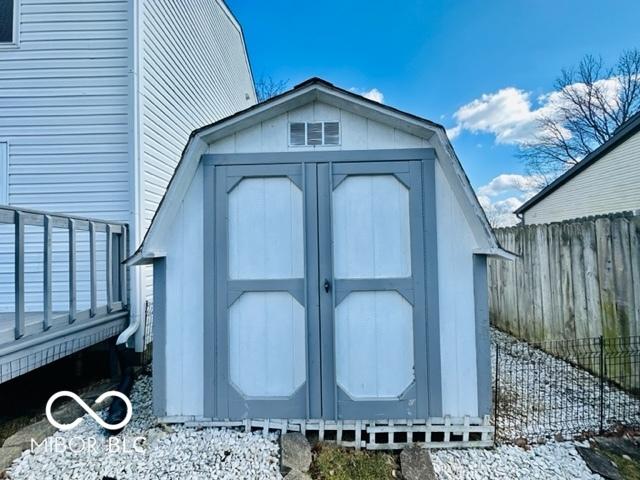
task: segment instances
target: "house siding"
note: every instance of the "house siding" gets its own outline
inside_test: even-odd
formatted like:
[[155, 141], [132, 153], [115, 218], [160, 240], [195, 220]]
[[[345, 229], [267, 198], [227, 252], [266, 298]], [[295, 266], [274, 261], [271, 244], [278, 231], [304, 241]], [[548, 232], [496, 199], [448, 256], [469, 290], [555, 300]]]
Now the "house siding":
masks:
[[[3, 201], [15, 206], [129, 222], [129, 100], [130, 33], [129, 4], [126, 0], [69, 2], [50, 0], [21, 0], [19, 7], [19, 45], [0, 49], [0, 145], [6, 145], [6, 196]], [[25, 293], [27, 310], [42, 310], [42, 228], [28, 227], [25, 233]], [[13, 311], [13, 242], [12, 225], [0, 226], [0, 311]], [[54, 232], [54, 309], [67, 309], [66, 273], [66, 237], [63, 232]], [[89, 295], [88, 249], [83, 247], [86, 232], [78, 232], [78, 309], [87, 307]], [[98, 263], [99, 274], [105, 266]], [[99, 250], [105, 251], [103, 241]]]
[[[221, 119], [256, 103], [255, 91], [241, 31], [221, 0], [186, 0], [182, 1], [148, 0], [142, 4], [139, 42], [141, 55], [140, 62], [140, 114], [142, 123], [140, 145], [142, 159], [141, 238], [149, 226], [191, 133], [195, 129]], [[152, 268], [143, 268], [144, 288], [147, 299], [152, 297]]]
[[256, 101], [251, 75], [245, 54], [242, 33], [222, 2], [214, 0], [189, 0], [178, 2], [148, 0], [143, 5], [140, 41], [142, 54], [141, 63], [141, 95], [143, 178], [144, 211], [143, 231], [148, 227], [190, 135], [193, 130], [253, 105]]
[[0, 142], [8, 143], [8, 202], [13, 205], [79, 215], [88, 215], [110, 220], [128, 221], [129, 210], [128, 191], [128, 99], [129, 25], [127, 0], [70, 2], [22, 0], [20, 6], [20, 42], [18, 48], [0, 50]]
[[542, 224], [595, 215], [625, 211], [640, 210], [640, 140], [640, 131], [631, 137], [591, 165], [527, 210], [524, 214], [525, 224]]

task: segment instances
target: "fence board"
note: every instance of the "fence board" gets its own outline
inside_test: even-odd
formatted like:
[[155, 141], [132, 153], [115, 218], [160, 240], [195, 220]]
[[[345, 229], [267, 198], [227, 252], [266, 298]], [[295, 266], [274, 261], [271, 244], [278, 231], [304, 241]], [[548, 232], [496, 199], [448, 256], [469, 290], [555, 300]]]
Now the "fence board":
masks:
[[598, 268], [601, 305], [603, 334], [605, 338], [612, 338], [618, 336], [616, 315], [617, 315], [616, 309], [615, 282], [613, 273], [613, 258], [611, 236], [611, 222], [609, 218], [598, 218], [596, 221], [596, 238], [598, 254]]
[[589, 318], [589, 336], [594, 337], [598, 337], [602, 335], [602, 311], [600, 303], [599, 281], [598, 268], [598, 259], [595, 222], [590, 220], [583, 227], [583, 250], [585, 273], [585, 286], [587, 302], [587, 310]]
[[604, 336], [610, 338], [640, 334], [640, 216], [625, 213], [598, 217], [591, 217], [547, 225], [531, 225], [497, 229], [495, 234], [504, 247], [520, 255], [516, 261], [510, 263], [496, 259], [489, 259], [490, 317], [494, 325], [517, 336], [532, 341], [553, 340]]
[[617, 325], [619, 336], [630, 336], [630, 322], [633, 315], [633, 305], [631, 260], [629, 232], [629, 223], [627, 219], [619, 217], [613, 220], [611, 225], [612, 229], [612, 239], [613, 269], [615, 285], [615, 295], [617, 318]]
[[560, 262], [561, 300], [562, 309], [559, 319], [562, 326], [563, 338], [570, 339], [575, 338], [576, 325], [575, 322], [574, 289], [573, 285], [571, 247], [572, 230], [569, 225], [559, 231], [560, 250], [559, 248]]
[[585, 279], [585, 267], [583, 251], [584, 251], [583, 232], [582, 225], [578, 224], [569, 225], [571, 245], [570, 249], [571, 259], [570, 258], [573, 293], [574, 319], [577, 338], [586, 338], [590, 336], [589, 329], [589, 318], [587, 302]]

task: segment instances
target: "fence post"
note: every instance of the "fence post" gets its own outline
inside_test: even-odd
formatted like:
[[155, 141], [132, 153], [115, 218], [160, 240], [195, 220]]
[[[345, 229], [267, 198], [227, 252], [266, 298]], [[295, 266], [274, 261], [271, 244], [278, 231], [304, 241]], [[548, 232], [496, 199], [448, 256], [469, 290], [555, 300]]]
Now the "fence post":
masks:
[[604, 339], [602, 335], [599, 338], [599, 347], [600, 351], [599, 366], [600, 396], [600, 405], [599, 414], [600, 418], [599, 427], [599, 433], [603, 435], [604, 429], [604, 388], [605, 374], [604, 367], [605, 369], [604, 352]]
[[499, 406], [498, 408], [499, 400], [499, 362], [500, 346], [497, 342], [495, 348], [496, 349], [495, 368], [494, 391], [494, 446], [497, 442], [498, 426], [498, 420]]

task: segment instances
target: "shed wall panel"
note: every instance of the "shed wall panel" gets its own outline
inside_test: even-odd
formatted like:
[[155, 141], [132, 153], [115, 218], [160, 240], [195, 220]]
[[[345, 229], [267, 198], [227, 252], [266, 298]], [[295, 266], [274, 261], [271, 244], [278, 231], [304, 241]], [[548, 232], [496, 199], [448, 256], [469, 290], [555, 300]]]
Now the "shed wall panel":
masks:
[[167, 256], [166, 269], [167, 322], [166, 331], [167, 338], [166, 357], [166, 378], [158, 380], [166, 382], [166, 399], [167, 415], [203, 415], [203, 297], [208, 294], [203, 289], [203, 167], [199, 167], [171, 228], [167, 239], [168, 251], [172, 253]]
[[463, 213], [448, 183], [440, 166], [436, 163], [436, 208], [438, 236], [438, 267], [441, 349], [443, 414], [455, 416], [464, 415], [476, 415], [478, 407], [477, 387], [475, 312], [473, 274], [473, 251], [477, 246], [472, 233], [467, 223], [462, 221]]

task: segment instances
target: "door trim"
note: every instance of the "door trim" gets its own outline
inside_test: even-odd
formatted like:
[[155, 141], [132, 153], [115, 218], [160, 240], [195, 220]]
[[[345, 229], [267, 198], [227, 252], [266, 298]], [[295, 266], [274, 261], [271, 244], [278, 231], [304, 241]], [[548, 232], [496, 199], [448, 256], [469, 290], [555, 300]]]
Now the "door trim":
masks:
[[230, 153], [218, 154], [206, 153], [201, 156], [201, 160], [204, 166], [237, 165], [247, 165], [279, 163], [313, 163], [328, 162], [332, 163], [351, 162], [373, 162], [384, 161], [415, 160], [432, 161], [436, 159], [436, 153], [434, 148], [414, 148], [412, 149], [386, 149], [364, 150], [319, 151], [247, 153]]

